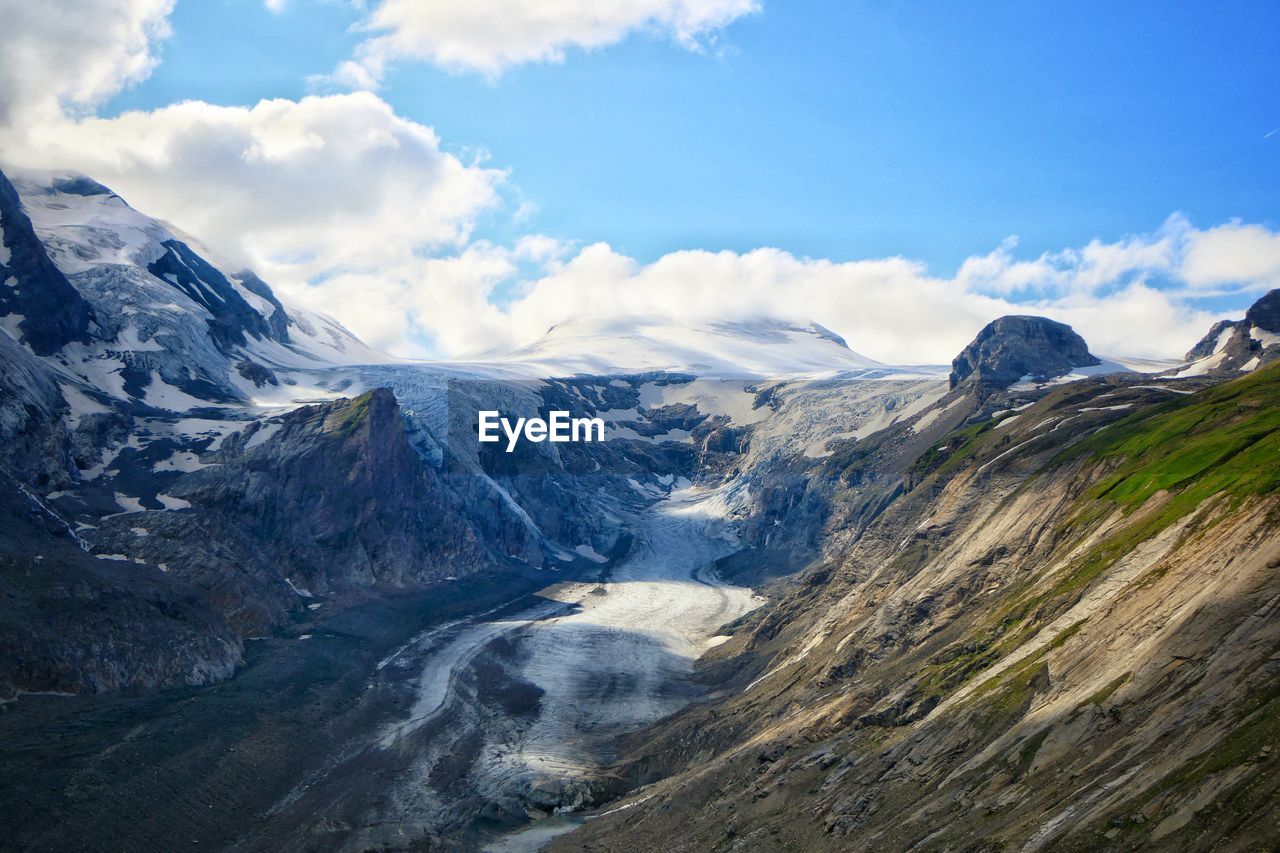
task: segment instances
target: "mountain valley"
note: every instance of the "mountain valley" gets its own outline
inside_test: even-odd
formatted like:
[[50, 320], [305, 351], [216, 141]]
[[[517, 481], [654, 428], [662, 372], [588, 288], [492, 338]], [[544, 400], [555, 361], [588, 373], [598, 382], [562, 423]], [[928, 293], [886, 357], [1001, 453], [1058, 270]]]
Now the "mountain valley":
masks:
[[[1178, 364], [1146, 364], [1096, 354], [1069, 326], [1036, 316], [995, 317], [949, 366], [879, 364], [819, 324], [746, 317], [693, 328], [659, 318], [570, 321], [522, 350], [448, 362], [400, 360], [372, 350], [334, 320], [304, 309], [83, 175], [9, 170], [0, 175], [0, 703], [2, 849], [541, 850], [1264, 849], [1280, 832], [1275, 748], [1280, 735], [1280, 290], [1262, 296], [1241, 320], [1218, 323]], [[479, 410], [532, 419], [556, 410], [605, 421], [605, 442], [485, 444], [476, 437]]]

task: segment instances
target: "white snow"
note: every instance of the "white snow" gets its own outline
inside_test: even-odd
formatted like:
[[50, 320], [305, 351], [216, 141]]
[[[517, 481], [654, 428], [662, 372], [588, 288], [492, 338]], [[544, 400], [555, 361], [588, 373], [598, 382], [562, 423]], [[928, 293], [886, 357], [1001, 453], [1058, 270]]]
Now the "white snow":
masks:
[[1098, 356], [1101, 364], [1084, 367], [1075, 367], [1067, 374], [1038, 383], [1032, 375], [1023, 376], [1019, 381], [1010, 387], [1010, 391], [1020, 391], [1035, 390], [1096, 376], [1118, 373], [1153, 373], [1168, 369], [1178, 363], [1172, 362], [1122, 357]]
[[85, 415], [103, 413], [110, 411], [108, 407], [91, 398], [72, 382], [66, 381], [59, 383], [61, 391], [70, 408], [72, 421], [77, 424]]
[[1166, 391], [1172, 393], [1183, 395], [1189, 395], [1195, 392], [1191, 390], [1174, 388], [1164, 385], [1136, 385], [1132, 387], [1139, 389]]
[[68, 276], [101, 265], [146, 265], [159, 257], [164, 251], [160, 243], [175, 236], [160, 223], [132, 209], [115, 194], [81, 195], [52, 190], [55, 180], [81, 177], [75, 173], [17, 169], [9, 169], [7, 173], [19, 194], [36, 234], [46, 246], [55, 264]]
[[245, 450], [250, 449], [259, 445], [265, 442], [281, 428], [282, 424], [278, 423], [268, 423], [260, 426], [258, 430], [251, 436], [245, 444]]
[[12, 313], [0, 318], [0, 327], [16, 341], [23, 341], [23, 334], [20, 328], [20, 324], [25, 320], [25, 316], [17, 313]]
[[158, 371], [152, 370], [151, 375], [151, 382], [144, 390], [142, 399], [149, 405], [170, 411], [184, 412], [192, 408], [211, 406], [208, 401], [197, 398], [166, 382], [162, 379]]
[[157, 499], [167, 510], [172, 511], [186, 509], [192, 507], [191, 503], [183, 499], [164, 494], [158, 494]]
[[610, 426], [606, 432], [606, 440], [634, 440], [652, 444], [657, 444], [669, 442], [688, 442], [692, 441], [690, 431], [676, 428], [663, 433], [647, 436], [640, 433], [631, 427], [617, 426]]
[[161, 352], [165, 350], [154, 339], [150, 338], [144, 341], [139, 338], [139, 331], [133, 324], [124, 328], [117, 334], [116, 343], [117, 348], [133, 352]]
[[214, 420], [202, 418], [183, 418], [178, 420], [173, 425], [174, 433], [190, 438], [212, 438], [208, 449], [212, 451], [218, 450], [226, 436], [241, 429], [243, 425], [239, 422]]
[[601, 563], [607, 562], [607, 558], [600, 554], [589, 544], [583, 544], [575, 547], [574, 551], [580, 555], [594, 562]]
[[139, 498], [128, 496], [121, 493], [115, 493], [114, 498], [117, 504], [125, 510], [117, 515], [137, 513], [146, 511], [140, 502]]
[[178, 451], [169, 457], [154, 464], [153, 471], [158, 473], [176, 471], [184, 473], [189, 473], [213, 466], [212, 464], [201, 463], [197, 454], [186, 451]]
[[1250, 328], [1250, 337], [1254, 340], [1262, 344], [1264, 348], [1269, 348], [1273, 346], [1280, 345], [1280, 334], [1265, 330], [1255, 325]]
[[285, 582], [290, 588], [294, 592], [301, 597], [306, 598], [314, 598], [311, 592], [305, 589], [296, 586], [292, 580], [286, 577], [284, 578]]
[[917, 434], [927, 429], [941, 417], [945, 414], [949, 412], [958, 405], [964, 402], [964, 398], [959, 397], [946, 406], [940, 408], [936, 408], [926, 413], [910, 427], [912, 432]]
[[493, 364], [517, 367], [531, 376], [610, 375], [665, 371], [717, 378], [762, 378], [825, 377], [847, 374], [875, 376], [912, 369], [887, 366], [855, 353], [834, 334], [815, 324], [799, 325], [772, 320], [722, 322], [693, 327], [663, 319], [627, 317], [608, 320], [590, 318], [556, 324], [541, 340], [508, 354], [476, 356], [470, 361], [477, 365]]
[[767, 406], [755, 407], [756, 393], [748, 389], [755, 386], [747, 381], [727, 379], [699, 379], [691, 382], [660, 384], [652, 381], [641, 385], [639, 391], [641, 405], [650, 408], [682, 404], [696, 406], [700, 412], [713, 416], [726, 415], [735, 425], [746, 425], [759, 422], [770, 415], [771, 411]]
[[1185, 368], [1176, 373], [1173, 378], [1186, 378], [1203, 376], [1220, 366], [1229, 353], [1220, 350], [1209, 356], [1193, 362]]

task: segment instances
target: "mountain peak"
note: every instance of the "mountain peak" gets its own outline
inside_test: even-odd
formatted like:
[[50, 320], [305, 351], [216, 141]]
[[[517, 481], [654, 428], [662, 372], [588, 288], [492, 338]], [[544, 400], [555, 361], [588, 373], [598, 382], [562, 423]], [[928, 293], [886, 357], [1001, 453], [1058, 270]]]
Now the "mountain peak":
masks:
[[618, 317], [572, 320], [556, 324], [538, 341], [492, 360], [504, 363], [522, 363], [549, 375], [596, 375], [668, 372], [710, 377], [780, 377], [834, 375], [848, 371], [883, 370], [886, 366], [852, 351], [842, 337], [816, 323], [795, 323], [769, 318], [716, 321], [694, 325], [653, 317]]
[[1249, 371], [1280, 358], [1280, 289], [1273, 289], [1254, 302], [1241, 320], [1222, 320], [1214, 324], [1206, 335], [1184, 356], [1188, 364], [1179, 371], [1178, 376], [1231, 375]]
[[1039, 316], [1007, 315], [994, 320], [982, 329], [975, 338], [953, 361], [950, 382], [952, 388], [969, 379], [979, 386], [1008, 387], [1027, 376], [1042, 381], [1070, 374], [1074, 368], [1099, 366], [1103, 362], [1092, 354], [1083, 338], [1068, 325]]
[[280, 387], [276, 372], [338, 363], [385, 361], [334, 321], [285, 303], [251, 271], [238, 272], [176, 229], [137, 210], [109, 188], [78, 172], [13, 169], [0, 173], [0, 284], [0, 329], [48, 363], [64, 380], [97, 396], [152, 410], [182, 411], [208, 404], [244, 404], [263, 397], [266, 386]]
[[1262, 296], [1249, 308], [1245, 315], [1245, 321], [1260, 329], [1270, 332], [1280, 332], [1280, 287], [1270, 291]]

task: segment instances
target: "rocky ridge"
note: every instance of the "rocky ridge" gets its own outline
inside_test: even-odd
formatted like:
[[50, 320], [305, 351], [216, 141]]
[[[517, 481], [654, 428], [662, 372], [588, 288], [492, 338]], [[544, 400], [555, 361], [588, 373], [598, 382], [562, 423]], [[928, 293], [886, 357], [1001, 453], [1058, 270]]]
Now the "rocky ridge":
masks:
[[[716, 696], [626, 740], [616, 776], [641, 789], [550, 848], [605, 850], [951, 849], [975, 841], [1032, 850], [1264, 844], [1273, 831], [1280, 775], [1271, 757], [1277, 737], [1278, 634], [1271, 614], [1280, 598], [1274, 568], [1280, 561], [1276, 461], [1280, 457], [1279, 374], [1274, 366], [1224, 384], [1177, 385], [1115, 376], [1062, 384], [1015, 411], [975, 400], [966, 422], [933, 441], [906, 467], [901, 494], [850, 535], [829, 537], [829, 547], [775, 602], [745, 618], [728, 641], [704, 658], [703, 678]], [[834, 499], [857, 504], [857, 489]]]
[[[641, 849], [732, 849], [952, 847], [975, 835], [1032, 849], [1263, 838], [1276, 784], [1265, 747], [1274, 741], [1275, 445], [1274, 292], [1191, 352], [1201, 360], [1157, 380], [1100, 360], [1070, 328], [1035, 316], [996, 319], [954, 361], [951, 376], [868, 363], [820, 326], [724, 324], [714, 349], [682, 352], [683, 364], [712, 366], [712, 377], [656, 369], [534, 378], [517, 364], [415, 365], [378, 358], [335, 323], [281, 302], [257, 276], [211, 260], [195, 241], [135, 212], [109, 190], [81, 176], [20, 175], [0, 188], [7, 282], [0, 305], [0, 511], [10, 532], [0, 548], [0, 700], [35, 692], [91, 693], [220, 682], [233, 676], [252, 637], [300, 637], [295, 626], [408, 594], [437, 607], [488, 576], [528, 584], [601, 577], [629, 544], [621, 522], [693, 485], [716, 490], [716, 517], [733, 535], [715, 544], [715, 577], [768, 588], [773, 602], [733, 622], [671, 709], [704, 690], [711, 696], [609, 747], [593, 729], [594, 754], [620, 757], [573, 780], [464, 792], [480, 818], [429, 820], [406, 805], [434, 790], [458, 793], [485, 741], [475, 721], [454, 728], [458, 758], [418, 733], [420, 776], [391, 809], [432, 844], [465, 848], [479, 829], [562, 808], [585, 809], [649, 786], [562, 844]], [[558, 409], [605, 418], [612, 440], [582, 447], [527, 443], [511, 455], [477, 443], [472, 419], [478, 407], [527, 416]], [[498, 727], [527, 725], [547, 695], [523, 680], [518, 647], [494, 641], [457, 679]], [[780, 376], [772, 356], [747, 371], [721, 370], [739, 348], [797, 355], [798, 376]], [[370, 814], [350, 805], [351, 824], [314, 830], [378, 844], [393, 836], [352, 829]], [[626, 673], [600, 672], [598, 691], [624, 705]], [[287, 802], [270, 824], [296, 842]], [[341, 805], [356, 797], [340, 785], [325, 792]]]

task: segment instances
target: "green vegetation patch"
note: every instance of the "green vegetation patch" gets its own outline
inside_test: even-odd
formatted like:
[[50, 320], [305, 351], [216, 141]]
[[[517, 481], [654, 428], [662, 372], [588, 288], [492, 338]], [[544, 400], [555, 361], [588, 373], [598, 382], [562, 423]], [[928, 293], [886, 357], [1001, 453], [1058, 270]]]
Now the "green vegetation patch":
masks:
[[1122, 458], [1122, 466], [1090, 490], [1086, 498], [1110, 500], [1132, 511], [1160, 491], [1173, 491], [1179, 518], [1208, 497], [1223, 491], [1237, 499], [1266, 494], [1280, 488], [1280, 363], [1254, 374], [1136, 413], [1079, 443], [1064, 455], [1088, 452], [1099, 458]]
[[1049, 733], [1050, 729], [1046, 727], [1025, 740], [1019, 751], [1017, 765], [1020, 773], [1024, 773], [1031, 765]]
[[347, 438], [357, 430], [363, 422], [367, 419], [373, 394], [371, 391], [351, 400], [347, 407], [331, 414], [326, 419], [324, 427], [326, 432], [333, 434], [340, 438]]
[[1083, 495], [1066, 529], [1089, 527], [1118, 508], [1131, 514], [1159, 492], [1169, 494], [1166, 504], [1107, 536], [1082, 556], [1052, 589], [1029, 602], [1023, 612], [1048, 600], [1082, 590], [1117, 561], [1214, 497], [1225, 494], [1232, 507], [1280, 488], [1280, 364], [1258, 373], [1142, 410], [1064, 451], [1056, 461], [1063, 462], [1086, 453], [1098, 459], [1119, 459], [1119, 467]]
[[975, 454], [979, 447], [984, 443], [982, 439], [999, 421], [995, 419], [988, 419], [977, 423], [971, 424], [947, 434], [941, 441], [928, 449], [913, 466], [920, 476], [926, 476], [936, 472], [939, 477], [944, 477], [953, 472], [967, 459]]

